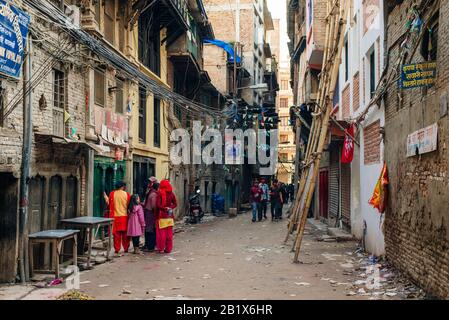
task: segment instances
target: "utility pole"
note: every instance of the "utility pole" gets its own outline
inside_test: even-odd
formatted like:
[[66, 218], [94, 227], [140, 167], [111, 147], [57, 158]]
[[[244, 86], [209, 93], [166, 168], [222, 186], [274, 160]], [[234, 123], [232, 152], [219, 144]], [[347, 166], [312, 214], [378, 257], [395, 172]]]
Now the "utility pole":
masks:
[[[233, 102], [236, 114], [238, 114], [238, 83], [237, 79], [238, 75], [238, 68], [237, 63], [238, 51], [240, 47], [240, 0], [236, 0], [235, 7], [236, 5], [235, 21], [235, 33], [234, 54], [234, 58], [233, 56], [234, 61], [233, 80], [233, 88], [234, 86], [233, 95]], [[235, 174], [236, 176], [236, 167], [235, 169], [236, 164], [233, 164], [231, 168], [232, 172], [232, 181], [233, 185], [232, 186], [234, 197], [234, 203], [238, 211], [238, 200], [237, 191], [235, 187], [236, 179]], [[235, 151], [236, 146], [233, 142], [233, 154]]]
[[31, 146], [32, 136], [32, 96], [30, 79], [32, 78], [32, 43], [29, 35], [28, 41], [26, 58], [23, 65], [23, 140], [22, 157], [20, 183], [19, 223], [19, 232], [20, 236], [19, 251], [19, 268], [21, 283], [24, 284], [29, 280], [28, 263], [28, 248], [27, 244], [28, 232], [28, 203], [29, 189], [28, 187], [30, 171]]

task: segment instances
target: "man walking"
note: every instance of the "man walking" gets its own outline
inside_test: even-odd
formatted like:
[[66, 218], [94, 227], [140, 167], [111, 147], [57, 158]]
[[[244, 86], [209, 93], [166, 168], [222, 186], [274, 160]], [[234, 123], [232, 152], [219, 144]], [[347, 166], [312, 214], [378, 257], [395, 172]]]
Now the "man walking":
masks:
[[267, 219], [267, 207], [269, 199], [269, 187], [265, 179], [261, 179], [261, 184], [260, 182], [259, 186], [262, 191], [261, 204], [260, 203], [262, 213], [265, 220]]
[[127, 253], [130, 245], [130, 240], [127, 235], [128, 227], [128, 207], [131, 197], [129, 193], [125, 191], [126, 189], [126, 184], [123, 182], [118, 182], [116, 186], [116, 190], [112, 191], [108, 197], [104, 191], [103, 195], [105, 201], [109, 207], [109, 217], [114, 219], [112, 231], [113, 236], [114, 240], [114, 244], [115, 254], [119, 254], [121, 248], [123, 245], [124, 252]]
[[252, 222], [256, 222], [257, 217], [259, 222], [260, 221], [262, 220], [262, 212], [260, 206], [261, 199], [262, 195], [262, 191], [259, 187], [259, 185], [257, 181], [255, 181], [250, 191], [250, 199], [252, 206]]
[[290, 184], [289, 186], [290, 200], [293, 203], [294, 202], [295, 190], [294, 184]]
[[270, 191], [271, 209], [272, 221], [276, 221], [281, 218], [282, 218], [282, 214], [281, 207], [283, 199], [278, 180], [274, 180]]

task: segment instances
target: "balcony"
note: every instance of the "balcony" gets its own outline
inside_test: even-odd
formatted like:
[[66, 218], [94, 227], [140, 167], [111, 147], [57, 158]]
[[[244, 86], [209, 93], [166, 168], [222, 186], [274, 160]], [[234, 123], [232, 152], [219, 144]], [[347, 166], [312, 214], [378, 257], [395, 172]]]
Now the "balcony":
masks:
[[189, 13], [188, 9], [187, 0], [159, 0], [159, 16], [161, 27], [167, 27], [167, 39], [166, 39], [168, 46], [177, 39], [177, 38], [188, 30], [189, 30]]
[[264, 43], [263, 47], [265, 56], [266, 58], [270, 58], [272, 57], [272, 53], [270, 44], [268, 43]]
[[189, 31], [180, 36], [176, 41], [167, 48], [168, 57], [170, 58], [175, 65], [180, 65], [184, 64], [190, 66], [188, 72], [191, 73], [191, 72], [200, 73], [203, 68], [203, 60], [201, 39], [195, 28], [191, 28], [193, 29]]

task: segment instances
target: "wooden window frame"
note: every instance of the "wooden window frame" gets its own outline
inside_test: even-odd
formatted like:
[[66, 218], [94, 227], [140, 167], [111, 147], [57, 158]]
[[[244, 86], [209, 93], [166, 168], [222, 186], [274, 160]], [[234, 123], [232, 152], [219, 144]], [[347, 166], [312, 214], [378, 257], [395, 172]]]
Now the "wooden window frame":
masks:
[[141, 87], [139, 89], [139, 110], [138, 108], [139, 114], [138, 130], [139, 142], [142, 143], [146, 143], [147, 139], [147, 132], [146, 128], [147, 124], [147, 100], [148, 96], [145, 88]]
[[116, 79], [116, 84], [115, 105], [115, 109], [116, 113], [123, 114], [124, 114], [125, 106], [125, 99], [124, 97], [125, 85], [124, 81], [120, 79]]
[[[437, 61], [438, 47], [439, 40], [438, 42], [439, 35], [438, 33], [440, 29], [439, 22], [439, 11], [431, 18], [430, 27], [432, 31], [432, 36], [430, 36], [430, 31], [425, 29], [421, 45], [421, 54], [426, 61]], [[429, 42], [432, 42], [432, 50], [429, 51]]]
[[370, 99], [373, 97], [376, 89], [376, 63], [376, 52], [375, 48], [370, 52], [369, 57], [369, 91], [370, 89], [369, 95]]
[[[288, 108], [288, 98], [280, 98], [280, 108]], [[285, 106], [284, 104], [285, 101]]]
[[[96, 69], [94, 69], [94, 103], [99, 106], [104, 107], [106, 106], [106, 75], [104, 71]], [[98, 91], [97, 90], [101, 87], [97, 87], [97, 85], [99, 78], [96, 77], [100, 75], [102, 75], [103, 83], [103, 94], [102, 101], [99, 100], [99, 96], [97, 95]]]
[[[104, 36], [107, 41], [113, 45], [116, 43], [115, 38], [116, 32], [115, 28], [116, 24], [116, 4], [115, 0], [109, 0], [104, 3], [108, 3], [107, 4], [103, 6], [104, 10]], [[114, 12], [108, 12], [108, 5], [112, 6], [109, 8]], [[113, 34], [109, 34], [110, 31]], [[109, 38], [110, 35], [113, 38]], [[111, 25], [108, 24], [111, 23]]]
[[161, 148], [161, 100], [155, 97], [154, 98], [153, 111], [154, 115], [153, 122], [154, 122], [153, 133], [153, 146], [157, 148]]
[[58, 69], [53, 69], [53, 107], [56, 108], [60, 109], [65, 110], [66, 101], [66, 97], [65, 95], [66, 91], [65, 82], [65, 72]]

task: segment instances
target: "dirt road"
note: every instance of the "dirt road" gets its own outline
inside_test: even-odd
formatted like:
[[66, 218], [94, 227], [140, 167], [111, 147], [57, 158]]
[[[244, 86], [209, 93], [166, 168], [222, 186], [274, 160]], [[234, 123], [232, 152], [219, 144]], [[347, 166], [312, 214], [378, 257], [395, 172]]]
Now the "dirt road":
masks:
[[195, 226], [186, 226], [185, 232], [175, 234], [175, 249], [171, 255], [162, 255], [154, 253], [142, 255], [127, 254], [81, 274], [81, 290], [97, 299], [281, 299], [367, 299], [371, 297], [360, 295], [348, 296], [349, 288], [356, 279], [354, 269], [356, 242], [337, 243], [317, 242], [316, 235], [322, 232], [309, 225], [306, 230], [300, 264], [292, 264], [291, 245], [283, 246], [283, 240], [286, 234], [287, 221], [277, 222], [266, 221], [252, 224], [249, 212], [233, 219], [221, 218]]

